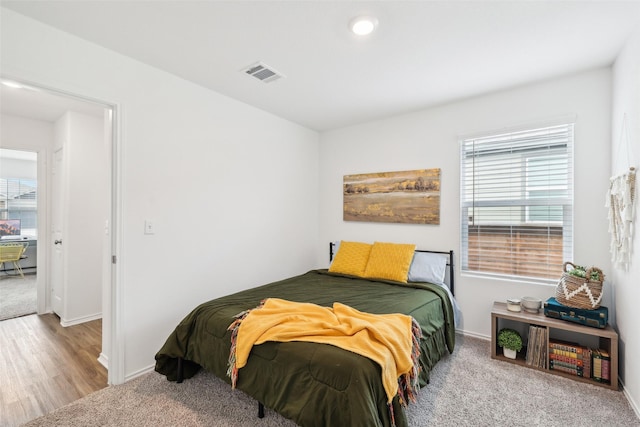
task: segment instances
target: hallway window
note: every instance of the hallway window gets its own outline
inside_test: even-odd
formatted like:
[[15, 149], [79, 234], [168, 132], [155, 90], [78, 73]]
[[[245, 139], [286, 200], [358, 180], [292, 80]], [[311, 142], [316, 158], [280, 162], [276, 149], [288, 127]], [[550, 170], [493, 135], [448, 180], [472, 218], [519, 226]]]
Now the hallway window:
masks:
[[37, 227], [37, 184], [35, 180], [12, 178], [0, 178], [0, 219], [17, 219], [21, 220], [22, 235], [36, 236]]
[[0, 149], [0, 158], [2, 174], [0, 178], [0, 219], [13, 219], [20, 220], [21, 228], [21, 235], [33, 237], [37, 237], [37, 178], [37, 154], [33, 152]]

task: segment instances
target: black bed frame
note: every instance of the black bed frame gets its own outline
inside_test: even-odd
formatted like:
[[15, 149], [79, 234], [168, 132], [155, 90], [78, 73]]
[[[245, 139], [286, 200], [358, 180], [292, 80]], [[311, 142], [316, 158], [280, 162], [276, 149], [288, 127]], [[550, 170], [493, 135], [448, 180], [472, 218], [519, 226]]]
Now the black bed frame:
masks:
[[[424, 252], [431, 253], [448, 254], [447, 266], [449, 267], [449, 287], [451, 294], [455, 295], [454, 290], [454, 263], [453, 250], [447, 251], [416, 250], [416, 252]], [[183, 358], [179, 357], [177, 361], [177, 383], [182, 383], [184, 378], [184, 371]], [[264, 418], [264, 405], [260, 402], [258, 402], [258, 418]], [[333, 258], [334, 254], [334, 242], [329, 242], [329, 256], [330, 262]]]
[[[448, 285], [452, 295], [455, 295], [454, 288], [454, 275], [455, 271], [454, 266], [454, 250], [444, 251], [420, 250], [416, 249], [415, 252], [435, 253], [440, 254], [444, 254], [448, 255], [447, 263], [449, 275], [449, 281]], [[334, 254], [334, 242], [329, 242], [329, 261], [333, 260]]]

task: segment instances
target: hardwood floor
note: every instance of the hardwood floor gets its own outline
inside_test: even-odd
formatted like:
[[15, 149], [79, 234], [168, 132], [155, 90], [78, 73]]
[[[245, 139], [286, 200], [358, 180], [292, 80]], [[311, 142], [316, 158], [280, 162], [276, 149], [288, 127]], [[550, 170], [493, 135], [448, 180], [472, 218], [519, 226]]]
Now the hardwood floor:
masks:
[[0, 426], [5, 427], [17, 426], [107, 386], [107, 371], [97, 360], [101, 350], [101, 319], [64, 328], [59, 323], [59, 319], [54, 313], [43, 315], [32, 315], [0, 321]]

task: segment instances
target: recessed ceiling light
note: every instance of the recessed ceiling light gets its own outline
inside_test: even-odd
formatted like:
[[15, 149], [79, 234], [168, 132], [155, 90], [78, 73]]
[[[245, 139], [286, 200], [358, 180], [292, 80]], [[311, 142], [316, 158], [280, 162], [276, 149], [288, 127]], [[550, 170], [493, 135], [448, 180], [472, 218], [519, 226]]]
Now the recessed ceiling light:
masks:
[[378, 25], [378, 21], [375, 17], [369, 16], [359, 16], [350, 20], [349, 26], [352, 32], [357, 35], [367, 35], [373, 32]]

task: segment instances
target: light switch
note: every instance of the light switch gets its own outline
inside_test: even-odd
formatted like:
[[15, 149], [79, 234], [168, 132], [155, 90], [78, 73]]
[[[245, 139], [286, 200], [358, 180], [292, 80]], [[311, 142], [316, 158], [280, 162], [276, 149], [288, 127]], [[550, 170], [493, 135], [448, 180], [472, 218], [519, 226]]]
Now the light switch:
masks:
[[155, 233], [155, 229], [154, 224], [153, 222], [149, 220], [145, 220], [145, 223], [144, 234], [149, 234], [147, 235], [153, 234]]

